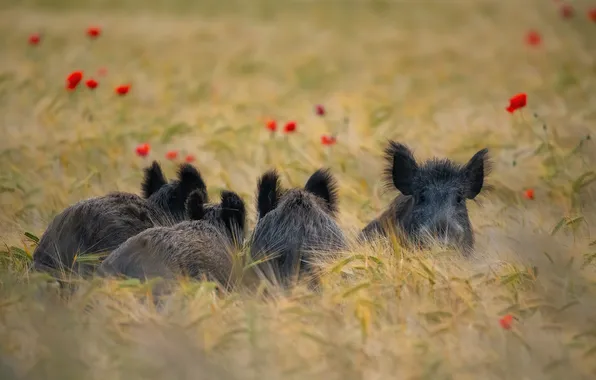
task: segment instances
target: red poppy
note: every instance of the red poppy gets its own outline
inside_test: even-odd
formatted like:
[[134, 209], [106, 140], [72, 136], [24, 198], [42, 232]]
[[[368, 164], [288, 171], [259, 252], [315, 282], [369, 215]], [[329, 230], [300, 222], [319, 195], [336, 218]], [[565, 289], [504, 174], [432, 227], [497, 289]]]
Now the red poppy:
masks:
[[529, 200], [534, 200], [535, 197], [534, 190], [530, 188], [531, 189], [526, 189], [524, 192], [524, 197]]
[[510, 330], [512, 326], [513, 318], [514, 317], [510, 314], [508, 314], [499, 319], [499, 322], [502, 328], [508, 330]]
[[297, 123], [294, 121], [290, 121], [289, 123], [288, 121], [284, 127], [284, 132], [287, 133], [291, 133], [295, 132], [297, 127]]
[[592, 9], [588, 11], [588, 16], [592, 21], [596, 22], [596, 8], [592, 8]]
[[323, 145], [330, 146], [335, 144], [336, 142], [337, 141], [335, 136], [332, 136], [325, 135], [321, 136], [321, 142]]
[[526, 106], [527, 102], [527, 95], [524, 93], [520, 93], [515, 95], [509, 99], [510, 104], [509, 105], [506, 109], [509, 113], [512, 113], [518, 109], [520, 109]]
[[573, 17], [574, 13], [574, 8], [569, 4], [564, 4], [559, 8], [560, 14], [563, 18], [569, 18]]
[[123, 96], [125, 95], [129, 92], [131, 85], [129, 84], [125, 85], [121, 85], [116, 87], [115, 91], [118, 95]]
[[148, 155], [150, 151], [150, 146], [148, 143], [144, 143], [139, 145], [136, 147], [136, 154], [139, 156], [144, 157]]
[[175, 160], [178, 156], [178, 152], [175, 150], [171, 150], [166, 153], [166, 158], [170, 160]]
[[41, 39], [41, 37], [39, 34], [35, 33], [35, 34], [30, 35], [28, 41], [30, 45], [38, 45]]
[[98, 73], [99, 76], [103, 76], [107, 75], [107, 68], [103, 67], [102, 67], [100, 68], [99, 68], [97, 73]]
[[268, 120], [266, 123], [266, 128], [272, 132], [275, 132], [277, 129], [277, 124], [275, 120]]
[[89, 27], [87, 30], [87, 35], [91, 38], [93, 39], [98, 37], [101, 33], [101, 28], [96, 26], [92, 26], [94, 27]]
[[192, 155], [190, 154], [185, 157], [185, 162], [190, 163], [194, 162], [195, 161], [195, 157]]
[[94, 89], [98, 86], [98, 82], [96, 80], [92, 79], [88, 79], [85, 83], [88, 88], [90, 89]]
[[68, 90], [74, 90], [82, 79], [83, 77], [83, 72], [81, 71], [76, 71], [71, 73], [67, 76], [66, 83], [67, 81], [66, 86]]
[[541, 43], [542, 39], [540, 34], [536, 31], [532, 30], [528, 32], [526, 36], [526, 40], [527, 44], [533, 46], [537, 46]]
[[320, 116], [324, 116], [326, 112], [326, 111], [323, 105], [317, 105], [315, 108], [316, 114]]

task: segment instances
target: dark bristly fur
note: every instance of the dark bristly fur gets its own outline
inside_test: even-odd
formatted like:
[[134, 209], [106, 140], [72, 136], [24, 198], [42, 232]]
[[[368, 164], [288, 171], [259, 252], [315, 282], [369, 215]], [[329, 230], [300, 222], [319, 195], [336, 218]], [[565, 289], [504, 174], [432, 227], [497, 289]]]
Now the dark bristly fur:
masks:
[[281, 196], [282, 192], [278, 174], [275, 170], [271, 170], [262, 175], [258, 182], [257, 205], [258, 217], [261, 218], [267, 214], [270, 211], [276, 208], [278, 201]]
[[406, 146], [396, 142], [390, 141], [388, 146], [385, 150], [384, 154], [385, 160], [389, 163], [384, 170], [384, 175], [386, 186], [390, 186], [391, 184], [405, 195], [411, 195], [412, 190], [410, 184], [417, 168], [417, 164], [411, 151]]
[[156, 192], [163, 186], [167, 184], [167, 180], [161, 169], [161, 168], [157, 161], [153, 161], [151, 166], [144, 169], [144, 179], [142, 183], [142, 193], [143, 197], [147, 199]]
[[186, 215], [186, 201], [192, 191], [198, 189], [203, 191], [207, 201], [208, 199], [206, 186], [198, 170], [189, 164], [184, 164], [180, 166], [177, 175], [177, 179], [163, 186], [149, 197], [148, 201], [156, 204], [168, 214], [173, 216], [176, 221], [184, 220]]
[[325, 204], [328, 208], [329, 213], [333, 215], [337, 214], [337, 206], [338, 202], [337, 191], [337, 184], [334, 178], [328, 169], [319, 169], [309, 179], [305, 185], [304, 189], [309, 192], [316, 195], [325, 200]]
[[187, 216], [189, 220], [200, 220], [204, 218], [207, 211], [205, 207], [205, 203], [208, 203], [204, 193], [199, 191], [195, 191], [191, 193], [186, 202], [186, 208]]
[[184, 204], [191, 189], [199, 189], [206, 194], [205, 184], [197, 170], [186, 165], [180, 169], [178, 179], [164, 184], [166, 180], [158, 163], [154, 161], [151, 166], [144, 170], [144, 179], [141, 186], [143, 197], [133, 194], [117, 192], [81, 201], [70, 206], [57, 215], [47, 228], [33, 254], [34, 267], [39, 270], [52, 272], [56, 274], [73, 272], [83, 275], [87, 275], [93, 272], [95, 263], [78, 261], [74, 258], [91, 254], [100, 254], [97, 261], [101, 262], [103, 257], [115, 249], [130, 237], [157, 225], [170, 225], [186, 219]]
[[220, 205], [205, 204], [205, 195], [198, 190], [190, 195], [187, 204], [187, 213], [193, 220], [182, 222], [170, 227], [156, 227], [148, 229], [130, 238], [106, 258], [97, 271], [101, 276], [120, 275], [142, 279], [157, 277], [172, 279], [184, 275], [197, 279], [205, 278], [228, 287], [233, 271], [233, 251], [240, 248], [244, 239], [246, 213], [244, 203], [236, 193], [223, 190]]
[[273, 170], [264, 174], [258, 183], [257, 198], [258, 220], [251, 241], [251, 259], [259, 261], [267, 259], [266, 267], [272, 269], [274, 273], [263, 273], [267, 276], [275, 276], [269, 280], [287, 285], [298, 276], [313, 274], [311, 262], [317, 253], [330, 253], [345, 248], [347, 243], [343, 232], [337, 224], [334, 218], [338, 200], [335, 180], [327, 170], [319, 170], [310, 177], [304, 189], [297, 188], [283, 191], [279, 184], [279, 175]]
[[388, 164], [384, 171], [386, 184], [402, 192], [381, 215], [366, 226], [360, 235], [360, 239], [371, 238], [377, 235], [385, 236], [388, 232], [387, 228], [396, 228], [399, 234], [405, 235], [405, 240], [423, 246], [434, 240], [459, 248], [466, 256], [473, 251], [474, 237], [465, 202], [466, 199], [474, 200], [485, 186], [484, 181], [491, 168], [487, 149], [480, 150], [463, 166], [446, 159], [430, 159], [421, 165], [417, 164], [413, 154], [407, 146], [391, 141], [384, 154]]
[[178, 173], [179, 183], [177, 187], [179, 199], [180, 199], [182, 209], [184, 209], [185, 203], [186, 200], [191, 193], [196, 190], [202, 190], [206, 201], [208, 201], [208, 197], [205, 184], [200, 174], [196, 168], [190, 164], [186, 163], [181, 165]]
[[234, 192], [223, 190], [221, 196], [221, 211], [220, 218], [233, 240], [235, 245], [240, 246], [244, 239], [246, 227], [246, 211], [244, 201]]

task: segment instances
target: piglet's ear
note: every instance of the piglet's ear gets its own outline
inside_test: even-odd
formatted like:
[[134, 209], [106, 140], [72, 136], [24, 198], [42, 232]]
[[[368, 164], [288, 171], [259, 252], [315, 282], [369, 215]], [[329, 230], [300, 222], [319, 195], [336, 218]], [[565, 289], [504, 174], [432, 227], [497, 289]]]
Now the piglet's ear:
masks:
[[206, 185], [199, 171], [193, 166], [186, 163], [181, 165], [178, 172], [177, 196], [180, 202], [185, 202], [188, 197], [193, 191], [198, 190], [202, 192], [206, 202], [208, 202], [208, 198]]
[[475, 154], [462, 169], [462, 174], [466, 182], [466, 198], [473, 199], [479, 194], [483, 187], [485, 177], [489, 174], [492, 165], [489, 158], [488, 149], [482, 149]]
[[163, 173], [161, 168], [157, 161], [153, 161], [151, 166], [144, 169], [144, 178], [142, 184], [142, 194], [144, 198], [149, 198], [153, 194], [159, 190], [162, 186], [167, 184], [167, 180]]
[[305, 185], [305, 190], [325, 200], [325, 203], [330, 214], [336, 214], [338, 206], [337, 183], [331, 172], [327, 169], [319, 169], [309, 178]]
[[221, 196], [221, 217], [226, 227], [238, 241], [242, 240], [244, 236], [246, 216], [245, 204], [241, 197], [237, 193], [230, 191], [222, 191]]
[[186, 199], [185, 207], [187, 215], [190, 220], [200, 220], [204, 218], [205, 214], [205, 209], [204, 205], [206, 202], [205, 194], [200, 190], [195, 190], [189, 195], [187, 201]]
[[279, 176], [276, 170], [273, 169], [263, 174], [258, 182], [257, 189], [257, 210], [259, 215], [259, 219], [265, 216], [269, 212], [276, 208], [282, 193]]
[[413, 190], [412, 183], [418, 169], [418, 167], [412, 152], [407, 146], [390, 140], [389, 145], [385, 150], [385, 160], [388, 162], [384, 172], [385, 176], [385, 181], [388, 183], [392, 183], [395, 188], [405, 195], [413, 195]]

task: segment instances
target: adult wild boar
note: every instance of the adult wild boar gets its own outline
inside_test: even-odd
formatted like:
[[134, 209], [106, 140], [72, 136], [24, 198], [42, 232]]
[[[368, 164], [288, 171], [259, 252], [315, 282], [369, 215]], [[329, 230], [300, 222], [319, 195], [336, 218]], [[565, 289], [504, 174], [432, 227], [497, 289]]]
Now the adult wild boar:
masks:
[[393, 229], [408, 242], [421, 246], [425, 246], [434, 241], [459, 249], [466, 255], [470, 254], [474, 247], [474, 236], [465, 200], [473, 200], [483, 189], [485, 178], [490, 170], [490, 163], [487, 149], [480, 150], [464, 165], [459, 165], [448, 159], [431, 159], [421, 164], [417, 163], [412, 152], [406, 145], [391, 141], [385, 151], [387, 166], [385, 170], [386, 180], [389, 186], [393, 186], [401, 192], [381, 215], [366, 226], [360, 234], [361, 239], [371, 238], [377, 235], [385, 235]]

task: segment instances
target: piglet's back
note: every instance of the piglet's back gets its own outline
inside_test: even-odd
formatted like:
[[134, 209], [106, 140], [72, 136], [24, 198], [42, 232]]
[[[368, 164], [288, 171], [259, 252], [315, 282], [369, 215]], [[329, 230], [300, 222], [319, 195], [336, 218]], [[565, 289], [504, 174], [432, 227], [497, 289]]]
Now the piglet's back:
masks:
[[233, 248], [226, 237], [214, 226], [202, 221], [190, 221], [181, 223], [172, 227], [157, 227], [151, 228], [129, 239], [116, 250], [103, 262], [98, 271], [101, 276], [116, 275], [142, 279], [156, 277], [161, 277], [167, 279], [173, 279], [179, 276], [186, 276], [198, 279], [204, 277], [225, 284], [230, 276], [232, 268], [231, 252]]
[[91, 264], [84, 265], [74, 262], [75, 256], [84, 254], [109, 252], [115, 249], [130, 237], [152, 226], [159, 220], [163, 219], [161, 212], [147, 204], [145, 200], [135, 194], [113, 193], [105, 196], [88, 199], [77, 203], [67, 208], [55, 217], [46, 230], [34, 252], [34, 262], [37, 269], [47, 270], [48, 268], [87, 272], [92, 270]]
[[207, 193], [198, 189], [190, 195], [186, 204], [187, 213], [191, 221], [182, 222], [171, 227], [157, 227], [149, 229], [129, 239], [103, 262], [99, 270], [99, 275], [122, 275], [142, 279], [153, 277], [161, 277], [167, 279], [185, 276], [200, 280], [205, 279], [217, 282], [227, 287], [233, 271], [233, 256], [240, 247], [244, 238], [246, 214], [244, 202], [237, 194], [230, 191], [222, 191], [220, 204], [207, 204]]

